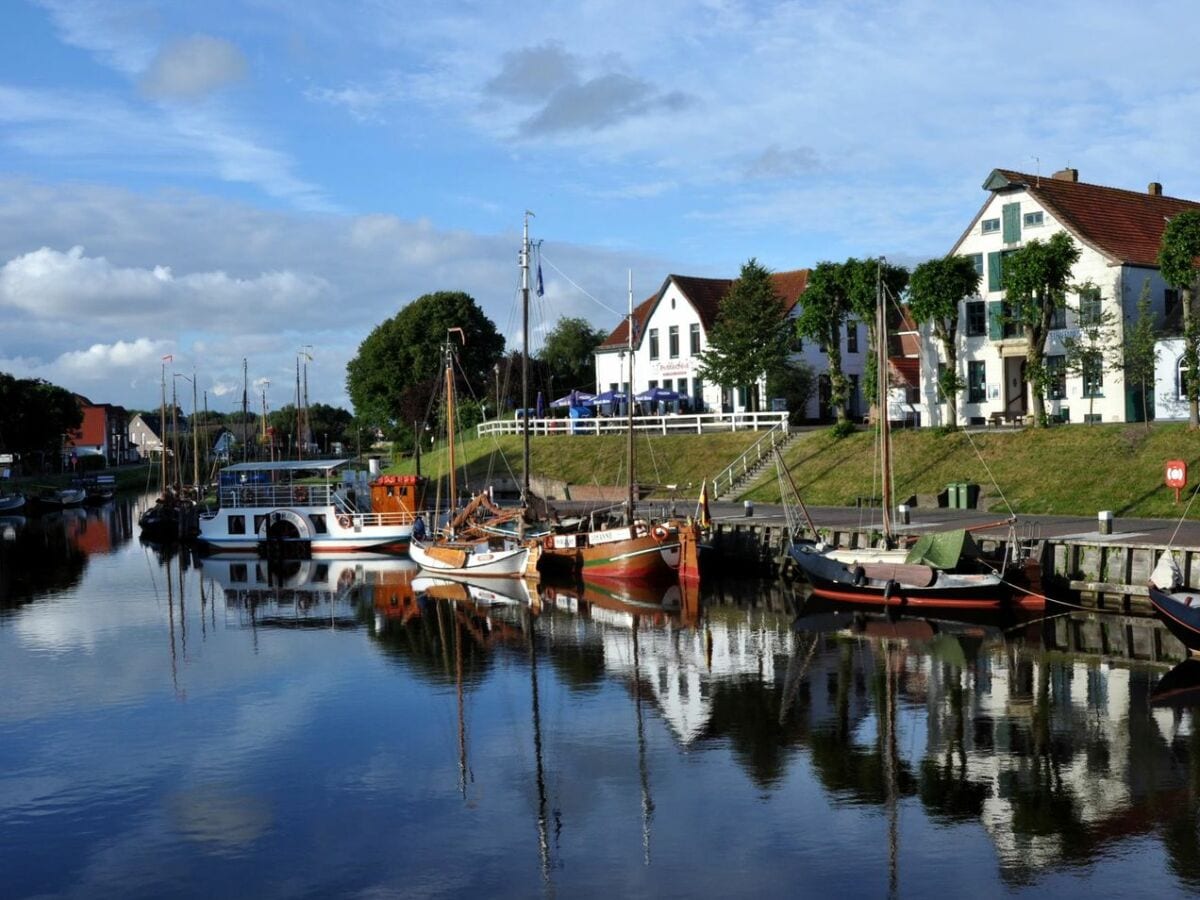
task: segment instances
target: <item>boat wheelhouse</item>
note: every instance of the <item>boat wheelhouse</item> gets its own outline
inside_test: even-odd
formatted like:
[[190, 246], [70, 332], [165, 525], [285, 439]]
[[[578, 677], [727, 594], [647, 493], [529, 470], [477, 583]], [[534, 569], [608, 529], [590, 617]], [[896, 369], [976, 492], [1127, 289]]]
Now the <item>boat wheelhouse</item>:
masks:
[[409, 543], [414, 522], [423, 502], [425, 479], [417, 476], [384, 476], [373, 481], [365, 493], [355, 481], [339, 481], [338, 477], [346, 459], [239, 463], [220, 470], [218, 488], [219, 509], [201, 514], [199, 522], [200, 540], [221, 551], [262, 551], [272, 555], [297, 555], [333, 551], [382, 550], [405, 550]]

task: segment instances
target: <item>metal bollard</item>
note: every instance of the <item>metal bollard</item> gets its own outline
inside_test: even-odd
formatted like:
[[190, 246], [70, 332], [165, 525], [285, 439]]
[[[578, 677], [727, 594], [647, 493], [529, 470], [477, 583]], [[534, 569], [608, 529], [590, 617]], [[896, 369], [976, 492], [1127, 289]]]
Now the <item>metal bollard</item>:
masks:
[[900, 504], [897, 508], [897, 516], [898, 524], [906, 525], [910, 524], [910, 507], [906, 504]]
[[1108, 535], [1112, 534], [1113, 526], [1113, 513], [1110, 511], [1101, 511], [1098, 513], [1099, 533], [1103, 535]]
[[750, 500], [744, 500], [744, 516], [749, 517], [753, 516], [754, 508], [753, 502]]

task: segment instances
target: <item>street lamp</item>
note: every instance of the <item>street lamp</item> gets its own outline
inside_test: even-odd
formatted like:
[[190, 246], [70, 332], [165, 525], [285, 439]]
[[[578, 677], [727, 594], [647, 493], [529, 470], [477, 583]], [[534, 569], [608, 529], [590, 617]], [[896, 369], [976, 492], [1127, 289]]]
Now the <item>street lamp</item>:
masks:
[[501, 413], [500, 398], [500, 365], [498, 361], [494, 365], [495, 382], [496, 390], [496, 418], [500, 418]]

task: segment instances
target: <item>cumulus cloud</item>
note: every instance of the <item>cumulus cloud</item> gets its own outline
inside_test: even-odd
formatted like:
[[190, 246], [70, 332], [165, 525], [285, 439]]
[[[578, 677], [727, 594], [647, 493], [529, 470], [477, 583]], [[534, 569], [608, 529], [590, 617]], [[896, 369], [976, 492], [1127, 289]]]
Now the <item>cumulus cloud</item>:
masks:
[[197, 34], [165, 45], [139, 80], [139, 86], [145, 95], [158, 99], [197, 99], [244, 79], [247, 69], [247, 62], [240, 49], [228, 40], [201, 34]]
[[491, 95], [515, 102], [530, 103], [546, 100], [562, 87], [577, 85], [580, 79], [579, 73], [580, 63], [577, 57], [569, 53], [557, 41], [505, 53], [502, 57], [500, 71], [486, 83], [485, 90]]

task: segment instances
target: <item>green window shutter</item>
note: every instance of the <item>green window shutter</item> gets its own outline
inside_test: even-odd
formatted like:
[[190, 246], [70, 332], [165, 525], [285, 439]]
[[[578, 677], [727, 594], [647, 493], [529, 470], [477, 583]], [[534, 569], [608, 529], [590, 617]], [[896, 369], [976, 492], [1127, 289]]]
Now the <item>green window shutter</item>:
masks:
[[1002, 256], [1000, 251], [988, 253], [988, 275], [987, 288], [989, 292], [998, 291], [1002, 289], [1002, 266], [1001, 262]]
[[997, 341], [1003, 339], [1004, 327], [1003, 301], [992, 301], [988, 303], [988, 331], [990, 340]]
[[1020, 203], [1005, 204], [1002, 208], [1002, 214], [1003, 242], [1012, 243], [1020, 240], [1021, 227], [1020, 208]]

